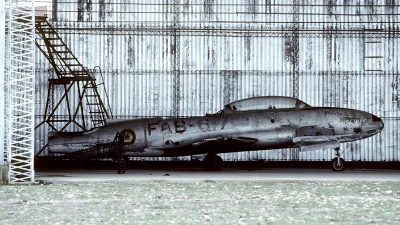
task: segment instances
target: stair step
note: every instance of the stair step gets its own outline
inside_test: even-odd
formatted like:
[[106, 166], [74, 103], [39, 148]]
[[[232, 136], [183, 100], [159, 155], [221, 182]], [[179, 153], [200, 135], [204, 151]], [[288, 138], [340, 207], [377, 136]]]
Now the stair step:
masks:
[[82, 75], [80, 76], [85, 75], [89, 77], [91, 77], [88, 75], [90, 74], [84, 71], [73, 71], [71, 72], [75, 75]]
[[65, 76], [61, 76], [61, 78], [57, 80], [62, 80], [63, 82], [76, 81], [87, 81], [91, 80], [91, 78], [85, 77], [77, 77]]
[[65, 64], [68, 66], [83, 66], [80, 64]]
[[57, 53], [72, 53], [69, 51], [54, 51]]
[[77, 60], [77, 58], [62, 58], [62, 57], [59, 59], [66, 60], [74, 60], [72, 59]]
[[[50, 38], [52, 39], [47, 41], [52, 42], [61, 42], [62, 44], [62, 40], [58, 38]], [[46, 38], [46, 39], [50, 39], [48, 38], [50, 37]]]
[[43, 27], [41, 27], [41, 29], [43, 32], [48, 34], [51, 33], [55, 34], [55, 33], [52, 28], [53, 27], [47, 27], [49, 28]]
[[[61, 71], [60, 74], [67, 75], [76, 75], [74, 76], [78, 75], [87, 75], [87, 77], [89, 77], [88, 73], [77, 71]], [[79, 76], [81, 77], [83, 76]]]
[[72, 74], [75, 76], [73, 77], [87, 78], [88, 80], [92, 80], [94, 79], [87, 74], [88, 73], [84, 74], [74, 74], [76, 73]]

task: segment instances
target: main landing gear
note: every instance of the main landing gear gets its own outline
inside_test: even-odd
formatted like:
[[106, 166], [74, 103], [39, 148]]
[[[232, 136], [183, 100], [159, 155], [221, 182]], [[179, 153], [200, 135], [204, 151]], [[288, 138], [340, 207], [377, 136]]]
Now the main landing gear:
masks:
[[344, 159], [340, 157], [342, 152], [344, 152], [339, 149], [341, 148], [336, 148], [334, 149], [336, 152], [336, 159], [335, 157], [332, 161], [332, 170], [335, 171], [343, 171], [345, 167], [344, 164]]
[[204, 168], [209, 171], [220, 171], [224, 167], [224, 163], [222, 158], [219, 156], [215, 154], [208, 154], [204, 162]]
[[127, 157], [118, 157], [113, 160], [117, 163], [117, 170], [118, 174], [124, 174], [126, 171], [127, 166], [129, 163], [129, 158]]

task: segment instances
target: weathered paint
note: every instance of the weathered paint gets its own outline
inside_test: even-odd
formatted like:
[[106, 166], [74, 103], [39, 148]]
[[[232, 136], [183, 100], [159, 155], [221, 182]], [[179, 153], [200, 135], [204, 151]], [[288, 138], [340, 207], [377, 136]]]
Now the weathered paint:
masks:
[[[54, 132], [49, 137], [49, 150], [53, 153], [76, 153], [83, 149], [87, 152], [93, 151], [98, 152], [98, 146], [103, 146], [114, 142], [116, 134], [122, 132], [125, 151], [124, 156], [133, 157], [171, 157], [207, 154], [206, 166], [211, 165], [212, 169], [218, 170], [223, 167], [222, 158], [214, 156], [221, 153], [276, 149], [283, 148], [296, 148], [300, 151], [312, 151], [329, 148], [340, 149], [340, 143], [345, 143], [361, 140], [377, 134], [383, 129], [384, 125], [381, 119], [369, 113], [357, 110], [331, 107], [311, 107], [307, 104], [295, 98], [276, 96], [254, 97], [233, 102], [226, 105], [224, 109], [215, 114], [198, 117], [164, 119], [160, 118], [125, 120], [112, 121], [104, 126], [83, 132]], [[336, 163], [341, 156], [337, 151]], [[342, 168], [339, 164], [335, 170], [341, 170]], [[216, 158], [222, 163], [216, 163]]]
[[[303, 0], [296, 8], [291, 0], [283, 1], [180, 1], [179, 25], [178, 29], [179, 50], [172, 49], [173, 34], [170, 29], [175, 22], [173, 1], [148, 1], [136, 3], [92, 1], [90, 6], [86, 1], [69, 2], [58, 0], [52, 23], [81, 62], [89, 68], [100, 66], [103, 72], [106, 87], [109, 92], [111, 108], [118, 119], [159, 116], [165, 117], [173, 116], [174, 62], [180, 62], [179, 116], [201, 116], [207, 113], [215, 113], [229, 102], [249, 97], [270, 95], [293, 96], [293, 86], [298, 85], [300, 99], [313, 106], [347, 107], [370, 112], [384, 119], [386, 129], [372, 138], [354, 143], [342, 144], [346, 160], [381, 161], [400, 161], [399, 150], [398, 127], [400, 102], [399, 97], [399, 5], [392, 1], [343, 0], [337, 1]], [[331, 160], [334, 151], [299, 152], [294, 149], [285, 150], [227, 153], [222, 157], [226, 160]], [[37, 89], [36, 114], [38, 124], [44, 111], [47, 90], [47, 79], [52, 73], [46, 59], [37, 52]], [[36, 131], [37, 151], [47, 143], [47, 127], [41, 127]], [[298, 43], [293, 43], [293, 20], [298, 20]], [[298, 83], [293, 74], [293, 56], [298, 62]], [[298, 56], [293, 55], [294, 44], [298, 44]], [[298, 10], [298, 17], [293, 17], [293, 10]], [[180, 60], [173, 60], [178, 54]]]

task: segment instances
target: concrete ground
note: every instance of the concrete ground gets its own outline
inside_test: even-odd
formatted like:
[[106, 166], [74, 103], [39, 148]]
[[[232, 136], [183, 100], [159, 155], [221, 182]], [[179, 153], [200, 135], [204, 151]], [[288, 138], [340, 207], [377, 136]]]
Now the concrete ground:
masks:
[[128, 169], [125, 174], [117, 174], [117, 170], [62, 170], [48, 169], [36, 170], [36, 179], [40, 185], [3, 185], [0, 189], [0, 217], [3, 224], [182, 224], [389, 224], [400, 224], [400, 170], [356, 169], [348, 169], [342, 172], [334, 172], [329, 169], [286, 169], [282, 168], [244, 169], [227, 168], [218, 172], [208, 172], [198, 168], [161, 168], [163, 169]]
[[127, 170], [125, 174], [117, 174], [117, 170], [72, 170], [36, 171], [35, 176], [36, 181], [55, 183], [82, 183], [91, 182], [95, 183], [100, 182], [149, 182], [153, 181], [180, 182], [224, 181], [261, 182], [281, 182], [304, 181], [363, 181], [376, 182], [389, 181], [400, 182], [400, 170], [369, 170], [365, 169], [353, 170], [346, 170], [342, 172], [334, 172], [328, 169], [268, 169], [250, 170], [228, 169], [216, 172], [210, 172], [199, 169], [166, 169], [164, 170]]

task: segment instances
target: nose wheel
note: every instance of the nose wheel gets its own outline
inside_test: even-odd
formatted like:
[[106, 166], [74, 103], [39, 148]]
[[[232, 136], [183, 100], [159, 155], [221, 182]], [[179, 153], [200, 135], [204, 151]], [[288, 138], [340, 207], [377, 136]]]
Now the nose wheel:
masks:
[[335, 157], [332, 161], [332, 170], [335, 171], [343, 171], [345, 167], [344, 163], [344, 159], [340, 157], [342, 152], [339, 147], [334, 149], [336, 152], [336, 159]]

